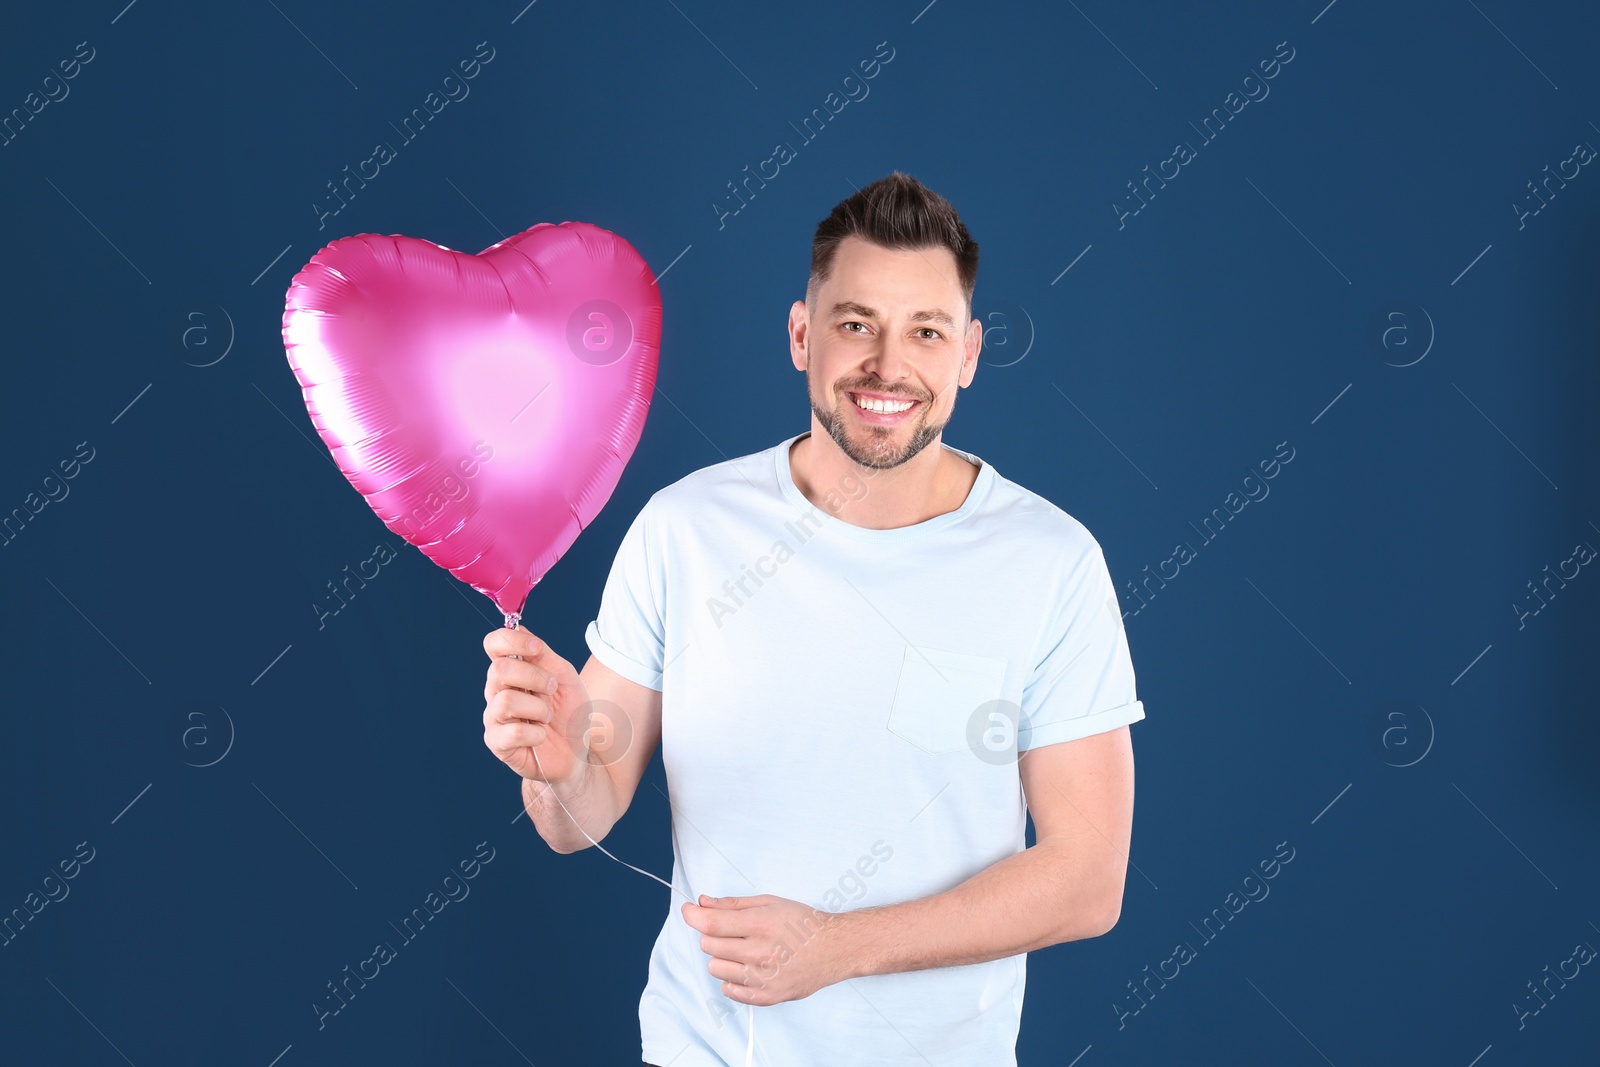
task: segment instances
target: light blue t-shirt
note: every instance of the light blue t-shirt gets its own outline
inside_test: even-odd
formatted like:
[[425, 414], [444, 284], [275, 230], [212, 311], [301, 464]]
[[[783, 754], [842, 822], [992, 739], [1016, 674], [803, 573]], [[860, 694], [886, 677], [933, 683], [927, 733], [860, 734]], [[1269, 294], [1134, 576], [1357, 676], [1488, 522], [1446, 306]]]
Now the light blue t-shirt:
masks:
[[[750, 1006], [726, 998], [680, 908], [685, 898], [775, 894], [835, 913], [942, 893], [1025, 847], [1026, 810], [1016, 752], [1093, 735], [1143, 719], [1118, 601], [1099, 544], [1079, 521], [971, 454], [951, 449], [981, 468], [959, 509], [903, 528], [872, 530], [836, 518], [837, 502], [872, 492], [870, 477], [850, 475], [813, 506], [794, 484], [788, 459], [800, 434], [768, 449], [701, 469], [654, 493], [624, 535], [585, 638], [592, 653], [616, 673], [662, 693], [662, 755], [671, 803], [674, 893], [652, 952], [639, 1011], [644, 1061], [678, 1067], [737, 1067], [744, 1063]], [[806, 998], [754, 1009], [754, 1063], [777, 1067], [806, 1064], [1013, 1066], [1024, 993], [1025, 953], [988, 962], [855, 978], [826, 987]]]

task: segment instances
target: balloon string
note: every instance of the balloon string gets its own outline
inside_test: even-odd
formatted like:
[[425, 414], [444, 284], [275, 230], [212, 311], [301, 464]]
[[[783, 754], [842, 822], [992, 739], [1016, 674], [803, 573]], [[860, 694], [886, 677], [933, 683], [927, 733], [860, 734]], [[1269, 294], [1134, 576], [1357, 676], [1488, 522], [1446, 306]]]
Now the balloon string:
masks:
[[[608, 857], [639, 873], [646, 875], [680, 895], [684, 895], [668, 882], [653, 874], [624, 861], [609, 852], [589, 835], [581, 824], [565, 805], [554, 786], [545, 778], [548, 793], [553, 797], [586, 839]], [[748, 1032], [745, 1067], [750, 1067], [753, 1063], [754, 1039], [754, 1005], [747, 1004]], [[506, 628], [515, 630], [520, 622], [520, 612], [504, 612]], [[539, 775], [545, 777], [538, 755], [537, 747], [530, 747]], [[698, 900], [684, 896], [693, 904]], [[523, 659], [521, 655], [513, 655], [512, 658]]]

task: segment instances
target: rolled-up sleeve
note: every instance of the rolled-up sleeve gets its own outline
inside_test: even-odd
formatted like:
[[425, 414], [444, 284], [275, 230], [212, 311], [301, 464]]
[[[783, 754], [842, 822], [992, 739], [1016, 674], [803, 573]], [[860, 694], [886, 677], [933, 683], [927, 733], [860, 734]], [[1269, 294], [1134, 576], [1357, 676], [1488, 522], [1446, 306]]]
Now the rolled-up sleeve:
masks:
[[1118, 600], [1101, 548], [1091, 541], [1092, 548], [1084, 553], [1058, 590], [1056, 605], [1040, 643], [1041, 651], [1024, 687], [1021, 720], [1018, 731], [1018, 750], [1075, 740], [1144, 719], [1143, 703], [1137, 698], [1133, 665]]
[[659, 691], [662, 686], [665, 639], [664, 614], [665, 572], [658, 554], [660, 546], [651, 535], [653, 499], [637, 515], [623, 537], [604, 585], [597, 616], [587, 627], [585, 637], [589, 649], [607, 668], [636, 683]]

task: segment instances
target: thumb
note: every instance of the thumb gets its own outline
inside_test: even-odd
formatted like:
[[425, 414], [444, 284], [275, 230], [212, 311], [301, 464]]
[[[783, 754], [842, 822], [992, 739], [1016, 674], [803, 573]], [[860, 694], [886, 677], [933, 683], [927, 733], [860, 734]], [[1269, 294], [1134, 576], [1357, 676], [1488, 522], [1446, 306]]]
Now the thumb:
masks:
[[576, 685], [580, 679], [577, 671], [571, 662], [558, 654], [547, 642], [528, 631], [519, 622], [518, 631], [527, 635], [537, 645], [536, 650], [523, 653], [523, 658], [551, 672], [562, 686]]

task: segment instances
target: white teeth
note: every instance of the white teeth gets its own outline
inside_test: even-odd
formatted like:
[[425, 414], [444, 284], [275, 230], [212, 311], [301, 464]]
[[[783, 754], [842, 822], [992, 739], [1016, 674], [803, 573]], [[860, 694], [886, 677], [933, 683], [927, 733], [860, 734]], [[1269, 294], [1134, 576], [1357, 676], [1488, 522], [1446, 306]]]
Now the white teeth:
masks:
[[878, 413], [892, 414], [905, 411], [912, 407], [914, 402], [910, 401], [898, 402], [890, 402], [857, 396], [854, 399], [856, 404], [863, 409]]

